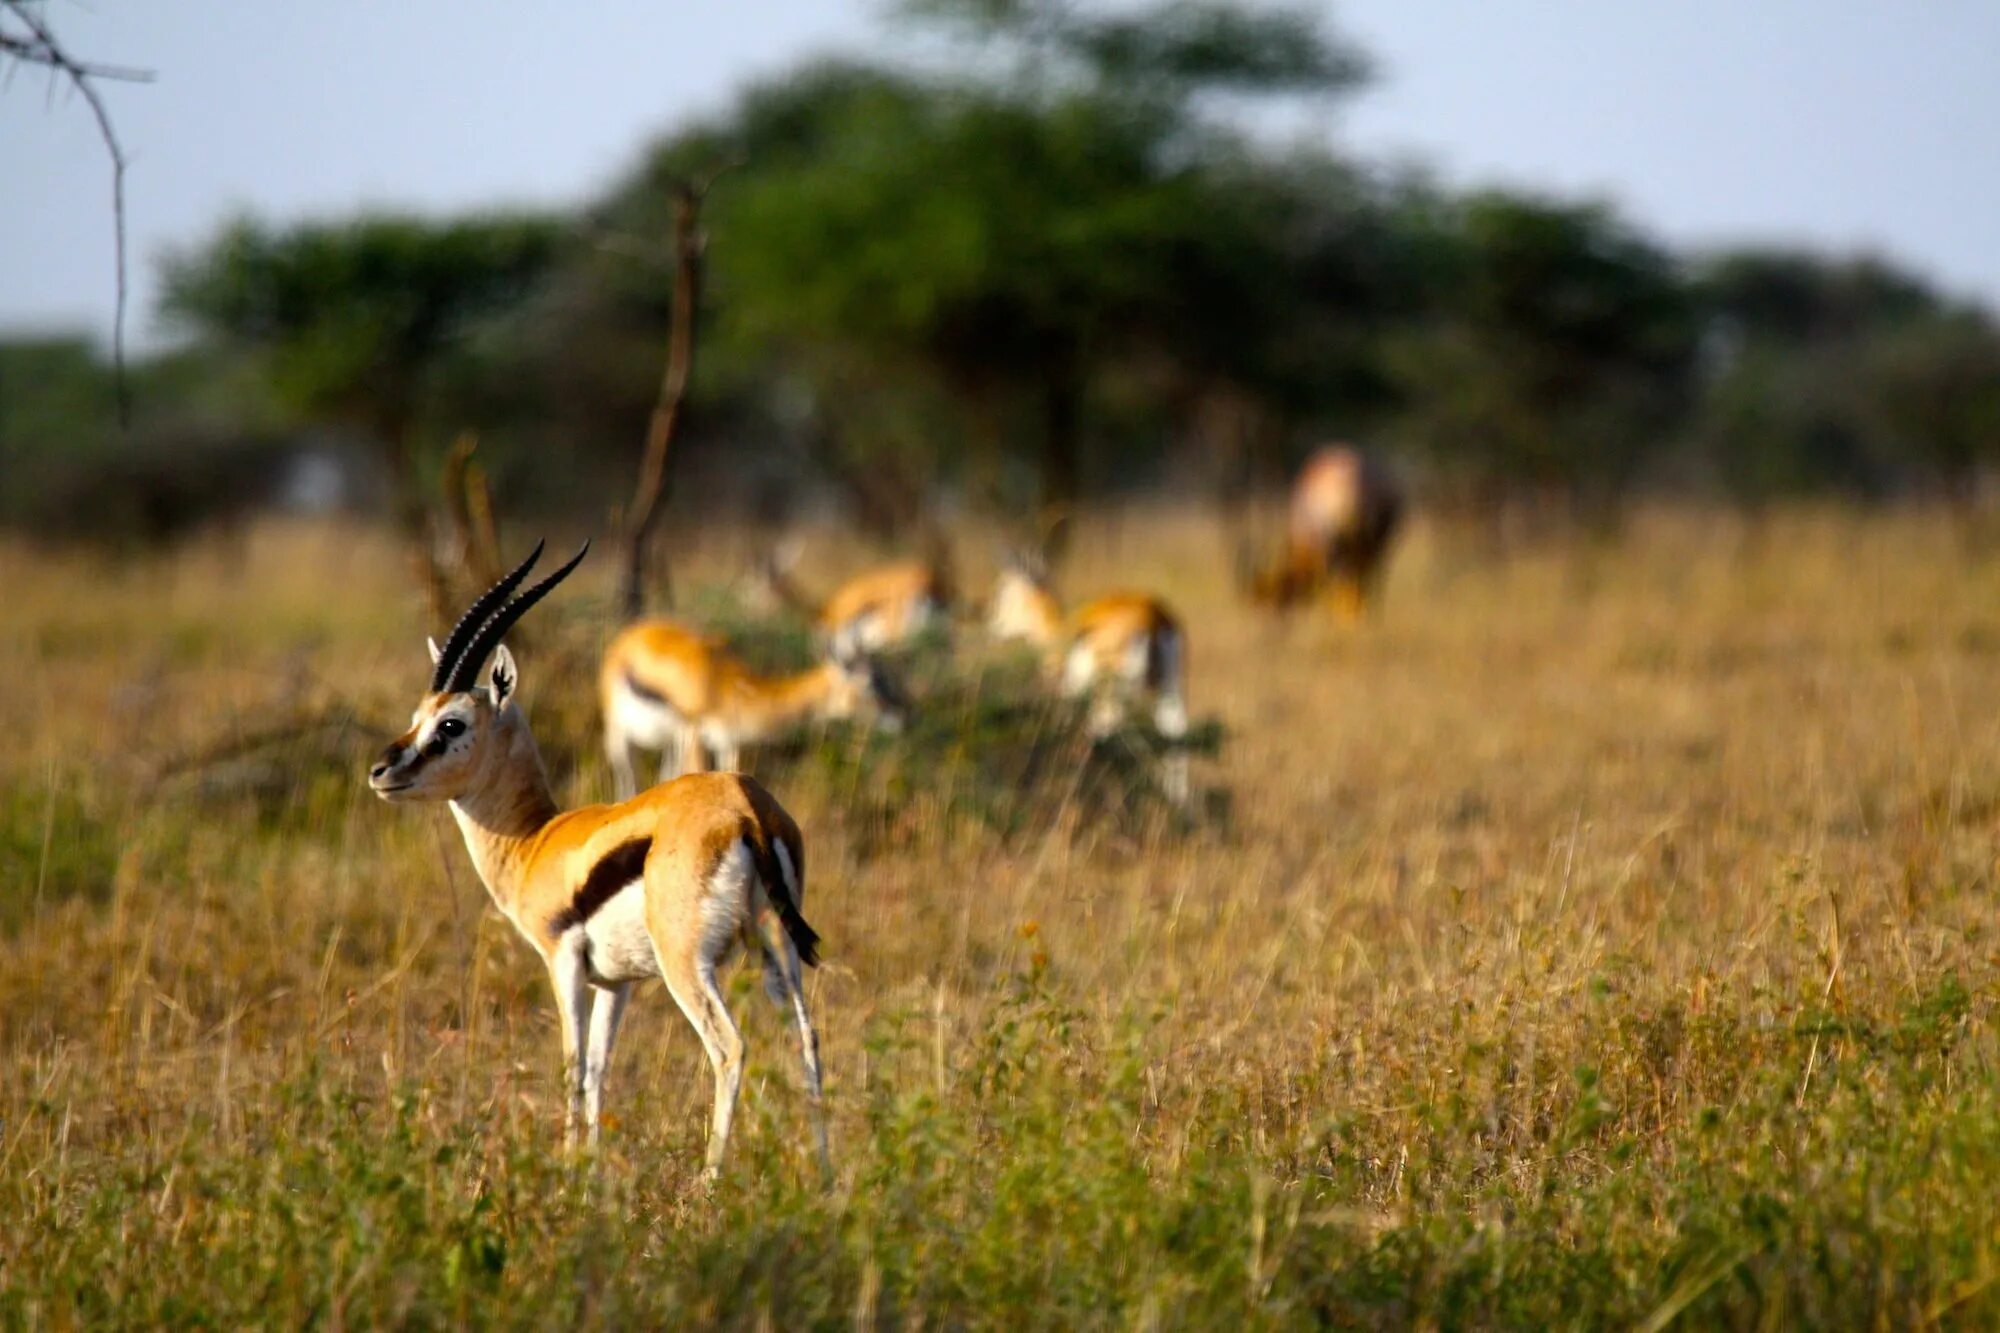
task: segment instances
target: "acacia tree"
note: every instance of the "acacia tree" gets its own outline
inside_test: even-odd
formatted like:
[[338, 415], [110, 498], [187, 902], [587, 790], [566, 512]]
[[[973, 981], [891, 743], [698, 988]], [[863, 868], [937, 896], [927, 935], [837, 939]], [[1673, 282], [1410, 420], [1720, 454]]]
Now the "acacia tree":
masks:
[[501, 216], [435, 224], [405, 217], [372, 217], [344, 223], [311, 223], [278, 230], [247, 220], [232, 223], [204, 247], [166, 260], [162, 310], [187, 330], [259, 361], [275, 389], [300, 419], [347, 426], [380, 445], [396, 488], [396, 517], [415, 553], [420, 581], [441, 614], [448, 598], [433, 553], [418, 466], [417, 435], [428, 393], [443, 362], [481, 318], [518, 300], [557, 256], [562, 230], [556, 222], [535, 216]]
[[1271, 303], [1292, 297], [1282, 219], [1297, 211], [1284, 172], [1259, 177], [1237, 165], [1249, 154], [1218, 114], [1217, 99], [1345, 91], [1361, 78], [1361, 62], [1307, 18], [1176, 4], [1111, 20], [1040, 3], [1031, 6], [923, 5], [911, 13], [976, 39], [981, 54], [944, 75], [830, 64], [749, 94], [730, 117], [664, 144], [647, 170], [599, 215], [651, 234], [673, 179], [691, 159], [742, 162], [712, 198], [716, 369], [724, 381], [754, 364], [761, 380], [809, 403], [807, 433], [883, 528], [906, 527], [940, 461], [950, 456], [1004, 474], [1003, 459], [1030, 457], [1044, 508], [1065, 508], [1086, 479], [1092, 414], [1117, 376], [1222, 375], [1249, 365], [1277, 334]]
[[1917, 467], [1963, 513], [1975, 498], [1982, 471], [2000, 458], [2000, 332], [1989, 319], [1974, 311], [1951, 311], [1900, 326], [1873, 340], [1864, 353], [1854, 389], [1860, 397], [1859, 410], [1898, 458]]
[[1692, 388], [1698, 325], [1686, 285], [1672, 256], [1600, 208], [1488, 193], [1440, 204], [1429, 224], [1434, 230], [1427, 313], [1396, 343], [1391, 356], [1405, 403], [1403, 437], [1443, 472], [1457, 475], [1486, 510], [1505, 491], [1550, 492], [1599, 517], [1609, 513], [1679, 422]]
[[1755, 249], [1711, 255], [1697, 273], [1697, 294], [1706, 317], [1711, 365], [1690, 434], [1710, 472], [1739, 503], [1755, 508], [1781, 495], [1830, 487], [1870, 494], [1900, 486], [1934, 490], [1962, 507], [1975, 497], [1981, 472], [2000, 457], [2000, 330], [1985, 312], [1953, 303], [1915, 276], [1874, 257], [1836, 259], [1801, 251]]

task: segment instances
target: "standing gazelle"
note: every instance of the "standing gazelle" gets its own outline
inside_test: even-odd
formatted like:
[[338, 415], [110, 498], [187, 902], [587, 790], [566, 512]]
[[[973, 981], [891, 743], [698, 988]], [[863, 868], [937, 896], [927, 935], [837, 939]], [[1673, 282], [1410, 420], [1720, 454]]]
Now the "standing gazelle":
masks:
[[1189, 727], [1185, 696], [1186, 636], [1179, 621], [1163, 601], [1147, 593], [1125, 592], [1098, 597], [1065, 614], [1044, 577], [1023, 559], [1009, 559], [998, 575], [988, 612], [988, 629], [998, 638], [1024, 640], [1046, 650], [1049, 672], [1058, 676], [1066, 697], [1092, 697], [1091, 728], [1099, 737], [1113, 731], [1136, 701], [1150, 700], [1155, 728], [1175, 748], [1166, 756], [1163, 785], [1171, 800], [1184, 803], [1188, 794], [1187, 755], [1180, 745]]
[[[581, 1121], [593, 1145], [598, 1137], [604, 1077], [630, 986], [645, 977], [660, 976], [700, 1038], [714, 1072], [715, 1098], [706, 1165], [711, 1177], [722, 1162], [742, 1075], [743, 1042], [716, 980], [716, 971], [739, 944], [762, 953], [767, 991], [789, 1008], [797, 1028], [821, 1169], [828, 1162], [817, 1042], [804, 999], [800, 964], [815, 965], [817, 936], [801, 914], [805, 860], [799, 828], [771, 795], [751, 779], [731, 773], [684, 777], [617, 804], [558, 811], [525, 715], [517, 703], [518, 672], [501, 636], [581, 561], [588, 543], [569, 562], [526, 592], [507, 600], [539, 557], [542, 546], [474, 603], [433, 656], [436, 670], [406, 733], [388, 745], [369, 772], [370, 786], [387, 801], [448, 801], [479, 875], [499, 909], [543, 957], [560, 1011], [567, 1102], [566, 1141], [574, 1146]], [[489, 654], [494, 664], [486, 687], [475, 684]]]
[[1406, 501], [1401, 485], [1379, 461], [1349, 445], [1326, 445], [1315, 451], [1300, 468], [1288, 500], [1284, 549], [1275, 561], [1261, 569], [1250, 564], [1243, 570], [1251, 600], [1283, 610], [1327, 591], [1337, 616], [1349, 622], [1360, 619], [1377, 589], [1388, 550], [1402, 521]]
[[884, 668], [858, 648], [835, 639], [821, 665], [787, 676], [761, 676], [728, 651], [721, 641], [669, 620], [650, 620], [627, 626], [605, 651], [599, 682], [607, 752], [618, 794], [628, 797], [636, 785], [632, 754], [635, 747], [662, 751], [662, 775], [669, 769], [684, 773], [715, 767], [732, 771], [740, 765], [742, 745], [775, 738], [814, 720], [844, 720], [868, 710], [872, 720], [891, 733], [902, 728], [908, 707], [900, 686]]

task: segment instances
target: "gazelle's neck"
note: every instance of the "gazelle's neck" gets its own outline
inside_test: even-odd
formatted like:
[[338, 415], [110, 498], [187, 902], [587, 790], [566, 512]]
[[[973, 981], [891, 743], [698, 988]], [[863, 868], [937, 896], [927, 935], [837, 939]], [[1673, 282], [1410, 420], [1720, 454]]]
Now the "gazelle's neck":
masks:
[[803, 717], [821, 707], [832, 693], [837, 680], [838, 668], [831, 663], [823, 663], [819, 666], [797, 673], [767, 680], [764, 703], [774, 722], [790, 722]]
[[510, 915], [518, 893], [521, 866], [534, 839], [559, 811], [528, 724], [518, 707], [510, 706], [495, 721], [501, 732], [493, 739], [506, 745], [478, 787], [450, 804], [479, 876], [498, 906]]

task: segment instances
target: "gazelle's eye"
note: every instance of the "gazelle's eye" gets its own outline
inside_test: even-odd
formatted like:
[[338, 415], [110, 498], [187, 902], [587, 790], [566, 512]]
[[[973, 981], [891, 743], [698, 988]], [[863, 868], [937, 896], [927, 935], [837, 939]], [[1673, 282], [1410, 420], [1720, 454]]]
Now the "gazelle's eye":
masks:
[[458, 737], [466, 732], [466, 725], [461, 719], [453, 717], [440, 721], [435, 730], [435, 734], [449, 739]]

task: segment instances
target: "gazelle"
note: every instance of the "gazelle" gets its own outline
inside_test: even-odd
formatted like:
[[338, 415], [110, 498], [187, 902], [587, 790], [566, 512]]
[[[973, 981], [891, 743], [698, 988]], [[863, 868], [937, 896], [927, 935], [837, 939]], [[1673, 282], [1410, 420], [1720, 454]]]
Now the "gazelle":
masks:
[[1375, 592], [1386, 553], [1399, 526], [1406, 501], [1400, 486], [1382, 465], [1348, 445], [1329, 445], [1316, 450], [1303, 464], [1290, 493], [1284, 551], [1269, 567], [1248, 571], [1248, 587], [1253, 600], [1282, 609], [1312, 597], [1330, 584], [1334, 607], [1345, 620], [1358, 619]]
[[774, 677], [757, 674], [727, 650], [721, 641], [669, 620], [651, 620], [630, 625], [615, 638], [603, 658], [599, 683], [607, 752], [619, 795], [630, 795], [636, 784], [631, 752], [634, 746], [662, 751], [662, 771], [691, 772], [714, 766], [728, 771], [739, 767], [742, 745], [768, 740], [817, 719], [847, 719], [868, 709], [884, 730], [899, 730], [908, 714], [901, 688], [883, 668], [859, 648], [836, 639], [822, 664], [800, 673]]
[[1065, 615], [1046, 578], [1025, 560], [1009, 559], [998, 574], [988, 613], [988, 630], [998, 638], [1023, 640], [1046, 650], [1049, 671], [1058, 677], [1065, 697], [1092, 697], [1091, 729], [1099, 737], [1111, 733], [1135, 704], [1150, 701], [1154, 726], [1174, 747], [1166, 757], [1162, 784], [1172, 801], [1184, 803], [1188, 794], [1187, 755], [1179, 745], [1189, 728], [1185, 696], [1186, 636], [1178, 619], [1161, 599], [1139, 592], [1114, 593], [1086, 602]]
[[[540, 543], [525, 561], [474, 602], [439, 649], [433, 641], [434, 674], [406, 732], [387, 746], [369, 772], [370, 787], [386, 801], [448, 801], [478, 874], [496, 905], [540, 955], [549, 971], [560, 1016], [566, 1092], [566, 1143], [575, 1146], [580, 1122], [593, 1146], [598, 1139], [604, 1077], [632, 984], [659, 975], [696, 1032], [713, 1067], [715, 1096], [706, 1161], [710, 1177], [720, 1169], [741, 1081], [744, 1045], [716, 979], [716, 970], [739, 945], [762, 953], [767, 991], [789, 1008], [799, 1039], [821, 1170], [829, 1171], [817, 1039], [806, 1008], [800, 965], [816, 965], [818, 936], [801, 915], [805, 868], [801, 831], [777, 801], [752, 779], [732, 773], [685, 777], [620, 803], [559, 812], [518, 696], [518, 668], [501, 638], [518, 619], [578, 565], [589, 543], [552, 575], [507, 601], [542, 552]], [[476, 682], [488, 655], [494, 660], [486, 686]]]
[[808, 617], [825, 643], [836, 649], [875, 652], [907, 642], [931, 628], [949, 624], [950, 582], [942, 561], [902, 560], [878, 566], [843, 582], [823, 601], [810, 595], [791, 578], [804, 547], [797, 540], [781, 546], [759, 564], [755, 578], [759, 589]]

